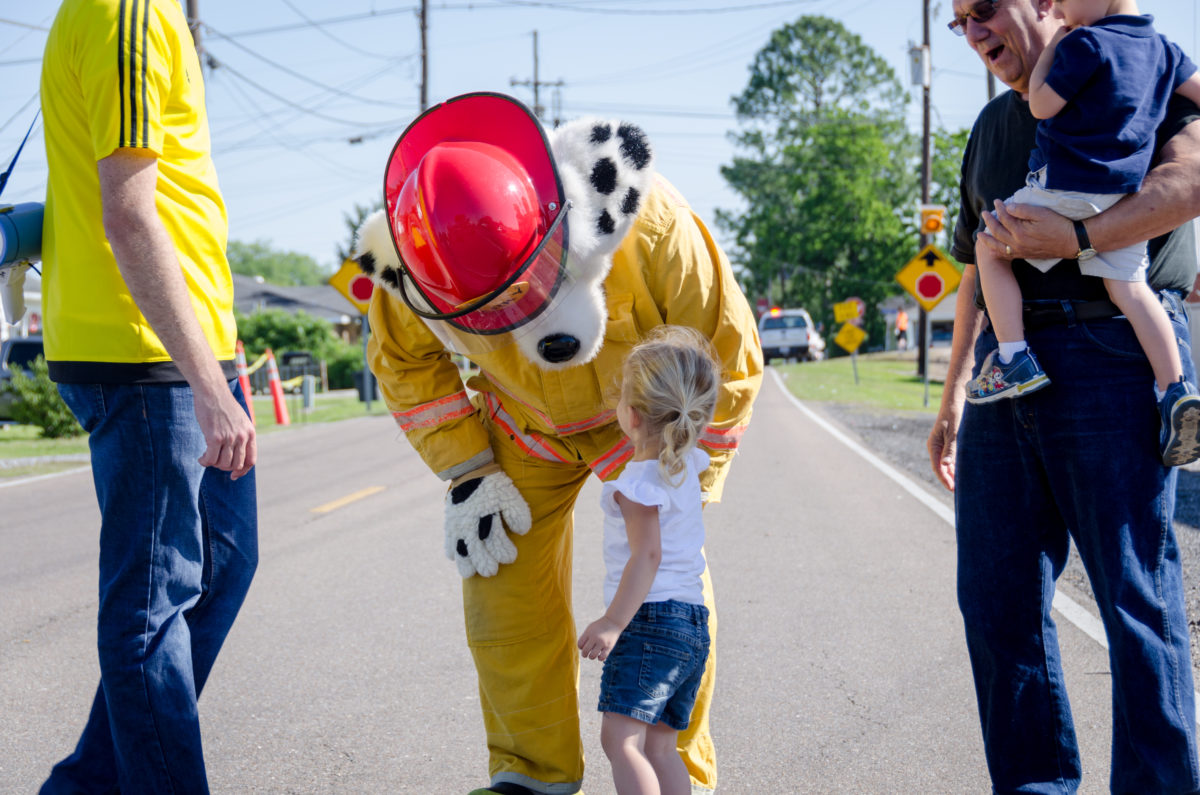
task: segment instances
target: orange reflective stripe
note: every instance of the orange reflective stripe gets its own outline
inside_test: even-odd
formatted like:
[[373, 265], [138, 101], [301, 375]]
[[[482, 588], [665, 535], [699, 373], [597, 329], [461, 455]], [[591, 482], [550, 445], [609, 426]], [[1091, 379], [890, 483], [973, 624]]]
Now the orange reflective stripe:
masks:
[[733, 450], [739, 446], [740, 440], [746, 429], [747, 425], [741, 425], [726, 429], [719, 429], [709, 426], [702, 435], [699, 442], [704, 447], [715, 450]]
[[488, 407], [489, 416], [510, 438], [526, 454], [539, 459], [560, 463], [568, 461], [544, 441], [542, 437], [536, 434], [527, 434], [520, 431], [516, 426], [515, 420], [504, 410], [500, 401], [496, 396], [490, 393], [484, 393], [484, 397]]
[[393, 416], [402, 431], [407, 433], [415, 429], [433, 427], [469, 415], [475, 410], [464, 390], [456, 393], [416, 407], [410, 410], [393, 412]]
[[624, 435], [619, 443], [595, 460], [589, 463], [589, 467], [601, 480], [605, 480], [617, 469], [631, 458], [634, 452], [633, 443]]
[[520, 405], [541, 421], [544, 426], [551, 428], [556, 435], [564, 436], [578, 433], [607, 424], [615, 420], [615, 410], [606, 410], [589, 418], [572, 423], [561, 425], [555, 423], [542, 411], [524, 401], [489, 378], [490, 382], [504, 393], [508, 397]]

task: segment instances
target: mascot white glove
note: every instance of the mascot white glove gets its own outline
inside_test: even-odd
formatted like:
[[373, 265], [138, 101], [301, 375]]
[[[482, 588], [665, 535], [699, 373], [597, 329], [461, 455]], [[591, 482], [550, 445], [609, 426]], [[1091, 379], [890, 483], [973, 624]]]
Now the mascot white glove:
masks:
[[491, 463], [452, 481], [446, 498], [445, 515], [445, 554], [456, 563], [460, 576], [466, 578], [476, 574], [486, 577], [496, 575], [500, 564], [514, 562], [518, 552], [506, 533], [526, 534], [531, 526], [531, 515], [528, 505], [511, 479], [497, 464]]

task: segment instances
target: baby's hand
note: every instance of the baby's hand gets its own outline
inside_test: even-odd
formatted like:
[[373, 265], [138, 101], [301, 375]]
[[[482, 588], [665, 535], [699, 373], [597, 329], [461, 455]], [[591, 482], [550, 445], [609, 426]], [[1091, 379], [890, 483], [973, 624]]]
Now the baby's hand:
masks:
[[578, 643], [582, 656], [591, 659], [605, 660], [616, 642], [623, 629], [605, 615], [590, 624], [580, 636]]

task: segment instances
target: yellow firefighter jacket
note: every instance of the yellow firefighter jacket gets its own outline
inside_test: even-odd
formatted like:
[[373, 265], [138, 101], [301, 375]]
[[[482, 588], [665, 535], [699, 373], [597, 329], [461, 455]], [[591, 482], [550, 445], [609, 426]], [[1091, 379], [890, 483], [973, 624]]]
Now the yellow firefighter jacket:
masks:
[[[712, 461], [700, 480], [710, 502], [718, 501], [726, 472], [751, 413], [752, 403], [761, 383], [763, 363], [754, 317], [737, 283], [727, 258], [678, 192], [659, 176], [632, 228], [614, 254], [612, 268], [604, 282], [607, 302], [605, 341], [595, 360], [551, 373], [524, 359], [513, 344], [470, 358], [481, 370], [464, 385], [459, 370], [441, 342], [398, 297], [376, 288], [369, 312], [372, 334], [368, 343], [369, 359], [386, 402], [411, 444], [435, 473], [449, 480], [491, 460], [489, 438], [476, 404], [496, 407], [512, 424], [517, 443], [554, 459], [557, 439], [616, 426], [615, 410], [624, 357], [636, 342], [656, 325], [671, 324], [695, 327], [712, 341], [723, 366], [723, 383], [714, 421], [700, 441]], [[589, 462], [602, 480], [614, 476], [619, 467], [602, 467]], [[473, 404], [466, 387], [480, 394]]]

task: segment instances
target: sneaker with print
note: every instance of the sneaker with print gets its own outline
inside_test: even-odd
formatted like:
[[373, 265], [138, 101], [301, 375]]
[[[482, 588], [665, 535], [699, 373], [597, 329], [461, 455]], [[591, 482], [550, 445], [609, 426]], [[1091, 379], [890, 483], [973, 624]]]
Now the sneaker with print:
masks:
[[1015, 397], [1035, 391], [1049, 384], [1050, 380], [1040, 366], [1031, 350], [1027, 348], [1013, 356], [1012, 360], [1007, 364], [1001, 363], [998, 350], [990, 353], [984, 361], [978, 376], [967, 384], [966, 400], [971, 403], [978, 404]]
[[1182, 379], [1169, 387], [1159, 405], [1162, 424], [1160, 439], [1160, 449], [1164, 465], [1170, 467], [1184, 465], [1200, 458], [1200, 398], [1192, 384]]

